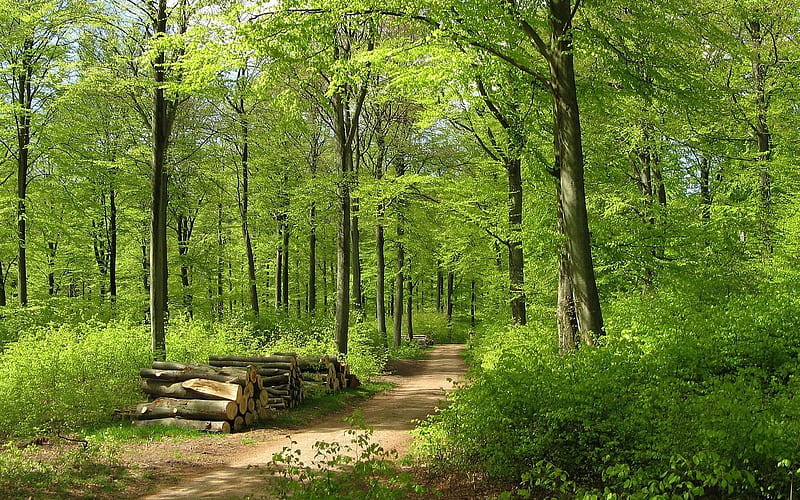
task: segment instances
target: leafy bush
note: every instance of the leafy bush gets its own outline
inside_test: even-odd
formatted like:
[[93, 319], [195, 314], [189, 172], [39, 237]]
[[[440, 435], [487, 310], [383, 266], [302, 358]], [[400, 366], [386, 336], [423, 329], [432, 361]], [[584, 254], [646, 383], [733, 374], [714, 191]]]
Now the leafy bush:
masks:
[[529, 327], [487, 331], [477, 338], [470, 353], [474, 369], [467, 387], [451, 396], [452, 404], [418, 432], [422, 438], [417, 451], [436, 460], [466, 467], [479, 462], [494, 475], [526, 480], [526, 484], [574, 494], [649, 498], [663, 496], [781, 497], [788, 494], [791, 481], [786, 464], [800, 464], [800, 411], [798, 367], [800, 336], [791, 326], [800, 323], [800, 307], [789, 297], [776, 290], [762, 295], [730, 296], [711, 306], [696, 296], [664, 293], [658, 298], [619, 298], [610, 309], [608, 337], [603, 348], [581, 350], [574, 355], [558, 356], [553, 329], [547, 320], [532, 321]]

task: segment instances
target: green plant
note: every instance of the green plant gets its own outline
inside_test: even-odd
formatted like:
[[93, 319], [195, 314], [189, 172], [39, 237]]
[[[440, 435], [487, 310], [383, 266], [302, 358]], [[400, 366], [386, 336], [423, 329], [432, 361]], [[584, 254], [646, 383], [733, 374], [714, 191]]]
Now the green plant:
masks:
[[354, 412], [352, 416], [345, 419], [352, 427], [345, 432], [350, 439], [350, 443], [326, 442], [321, 441], [314, 444], [314, 456], [309, 464], [305, 463], [301, 450], [293, 448], [298, 443], [293, 441], [279, 453], [275, 454], [269, 465], [269, 493], [283, 499], [336, 499], [345, 497], [356, 499], [403, 499], [414, 493], [422, 492], [421, 488], [414, 484], [411, 476], [398, 470], [393, 461], [397, 458], [397, 451], [387, 451], [372, 441], [373, 430], [366, 425], [358, 412]]

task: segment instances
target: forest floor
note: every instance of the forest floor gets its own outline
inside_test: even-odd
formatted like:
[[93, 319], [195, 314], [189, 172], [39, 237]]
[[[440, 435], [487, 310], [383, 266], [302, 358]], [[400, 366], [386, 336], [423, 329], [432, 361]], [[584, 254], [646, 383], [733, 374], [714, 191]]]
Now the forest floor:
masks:
[[[301, 451], [304, 463], [310, 464], [314, 456], [314, 443], [321, 441], [348, 444], [352, 438], [345, 432], [354, 427], [343, 419], [352, 415], [354, 407], [316, 418], [297, 429], [267, 428], [223, 436], [210, 435], [183, 441], [155, 441], [124, 446], [120, 458], [121, 462], [138, 480], [131, 481], [124, 491], [115, 493], [114, 498], [174, 499], [268, 498], [264, 469], [276, 453], [280, 453], [293, 440], [292, 449]], [[412, 440], [411, 429], [445, 401], [445, 391], [450, 391], [466, 371], [461, 345], [441, 345], [433, 348], [425, 360], [393, 360], [383, 380], [394, 384], [393, 388], [357, 405], [364, 423], [374, 430], [370, 440], [386, 450], [396, 450], [400, 458], [407, 454]], [[432, 470], [419, 465], [401, 467], [429, 492], [419, 498], [467, 499], [484, 498], [503, 491], [508, 486], [485, 481], [470, 474]]]

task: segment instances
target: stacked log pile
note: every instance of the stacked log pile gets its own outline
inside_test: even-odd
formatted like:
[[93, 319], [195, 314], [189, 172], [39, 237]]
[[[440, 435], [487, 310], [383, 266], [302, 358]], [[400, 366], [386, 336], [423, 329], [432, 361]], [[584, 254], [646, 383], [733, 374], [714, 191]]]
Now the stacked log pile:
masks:
[[232, 369], [250, 366], [254, 367], [262, 382], [264, 390], [267, 394], [267, 407], [273, 410], [289, 409], [298, 406], [304, 400], [303, 381], [296, 354], [290, 353], [277, 353], [269, 356], [213, 356], [209, 358], [209, 365], [223, 369]]
[[266, 390], [256, 368], [252, 366], [221, 368], [206, 365], [154, 362], [151, 369], [140, 369], [141, 389], [148, 397], [149, 401], [136, 407], [136, 425], [167, 425], [223, 433], [238, 431], [260, 420], [269, 418], [271, 414], [268, 403], [270, 395]]
[[310, 389], [324, 390], [327, 392], [337, 392], [343, 389], [357, 387], [361, 384], [356, 377], [350, 373], [349, 368], [346, 364], [340, 362], [336, 356], [329, 355], [318, 357], [306, 357], [300, 358], [298, 364], [301, 371], [304, 384]]

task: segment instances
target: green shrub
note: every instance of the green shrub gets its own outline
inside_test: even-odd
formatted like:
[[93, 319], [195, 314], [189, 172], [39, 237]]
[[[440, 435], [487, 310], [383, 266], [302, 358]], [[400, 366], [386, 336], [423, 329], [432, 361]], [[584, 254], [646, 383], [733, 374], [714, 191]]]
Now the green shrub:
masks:
[[532, 320], [527, 327], [483, 331], [475, 340], [470, 353], [473, 369], [468, 386], [452, 395], [452, 404], [419, 431], [418, 452], [436, 460], [467, 467], [481, 464], [494, 475], [525, 480], [530, 485], [590, 495], [650, 498], [675, 495], [686, 497], [707, 495], [744, 498], [788, 495], [791, 482], [787, 469], [778, 463], [800, 464], [800, 426], [799, 373], [800, 336], [791, 325], [800, 324], [800, 309], [792, 299], [774, 291], [760, 296], [731, 296], [713, 305], [680, 294], [621, 299], [609, 308], [609, 334], [603, 347], [559, 357], [553, 328], [547, 319]]

